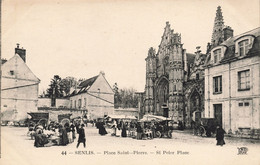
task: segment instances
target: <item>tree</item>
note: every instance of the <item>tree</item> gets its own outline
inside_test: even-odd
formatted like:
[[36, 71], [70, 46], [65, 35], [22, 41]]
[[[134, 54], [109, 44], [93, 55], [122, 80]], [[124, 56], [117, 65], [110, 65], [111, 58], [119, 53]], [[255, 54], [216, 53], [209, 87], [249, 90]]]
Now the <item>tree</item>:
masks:
[[48, 95], [51, 99], [51, 106], [56, 106], [56, 98], [58, 98], [63, 97], [63, 93], [62, 88], [64, 87], [60, 86], [60, 82], [61, 80], [60, 76], [56, 75], [54, 75], [53, 79], [51, 81], [48, 90], [47, 88], [47, 93]]
[[116, 82], [113, 86], [114, 96], [114, 106], [115, 108], [119, 108], [120, 104], [121, 104], [121, 100], [118, 87], [117, 83]]
[[114, 93], [115, 93], [114, 98], [114, 102], [115, 108], [120, 108], [118, 107], [127, 108], [136, 108], [138, 105], [138, 98], [135, 94], [136, 90], [132, 88], [127, 88], [119, 89], [117, 83], [115, 83], [113, 87]]
[[67, 77], [63, 79], [61, 79], [60, 83], [61, 89], [64, 94], [64, 96], [65, 96], [69, 95], [71, 91], [70, 91], [72, 87], [76, 88], [77, 84], [77, 79], [73, 77]]

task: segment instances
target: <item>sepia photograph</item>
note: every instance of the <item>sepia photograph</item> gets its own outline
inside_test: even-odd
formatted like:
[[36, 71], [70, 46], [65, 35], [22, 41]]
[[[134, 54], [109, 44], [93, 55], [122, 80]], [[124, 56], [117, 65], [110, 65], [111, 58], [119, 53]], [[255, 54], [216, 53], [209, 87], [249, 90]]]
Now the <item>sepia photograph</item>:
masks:
[[204, 165], [238, 165], [243, 164], [260, 165], [260, 0], [241, 0], [1, 0], [0, 57], [0, 123], [0, 165], [64, 165], [68, 164], [109, 165], [131, 165], [135, 164], [150, 165], [188, 165], [193, 164]]

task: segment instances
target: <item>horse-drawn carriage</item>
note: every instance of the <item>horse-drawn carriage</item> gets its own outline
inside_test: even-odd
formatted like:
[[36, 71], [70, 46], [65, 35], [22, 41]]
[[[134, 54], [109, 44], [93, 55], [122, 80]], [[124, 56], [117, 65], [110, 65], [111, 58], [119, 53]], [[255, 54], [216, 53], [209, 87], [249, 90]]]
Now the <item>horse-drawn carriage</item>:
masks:
[[70, 114], [59, 114], [58, 117], [58, 122], [62, 125], [64, 126], [66, 123], [66, 125], [70, 124], [70, 118], [72, 114], [68, 113]]
[[203, 136], [210, 137], [214, 135], [216, 131], [216, 128], [218, 124], [217, 120], [214, 118], [201, 118], [200, 121], [200, 125], [198, 129], [200, 137], [201, 136]]
[[47, 112], [32, 112], [28, 113], [31, 117], [32, 118], [27, 121], [28, 123], [28, 127], [35, 127], [37, 125], [42, 125], [43, 127], [47, 126], [49, 118], [49, 113]]
[[172, 123], [174, 122], [171, 120], [164, 120], [162, 121], [161, 121], [157, 124], [156, 129], [156, 136], [160, 138], [163, 137], [173, 138], [172, 137], [173, 127]]
[[154, 123], [152, 125], [154, 126], [156, 137], [160, 138], [164, 137], [171, 138], [172, 136], [172, 132], [174, 127], [173, 126], [174, 121], [169, 118], [167, 118], [162, 116], [148, 115], [144, 115], [142, 119], [139, 121], [144, 122]]

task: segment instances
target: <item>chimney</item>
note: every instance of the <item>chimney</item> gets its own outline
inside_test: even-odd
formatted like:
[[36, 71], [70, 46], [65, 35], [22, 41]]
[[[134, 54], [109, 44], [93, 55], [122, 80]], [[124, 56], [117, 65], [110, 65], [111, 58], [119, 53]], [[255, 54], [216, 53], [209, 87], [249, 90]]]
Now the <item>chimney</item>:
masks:
[[1, 59], [1, 63], [3, 64], [8, 61], [5, 59]]
[[19, 48], [19, 45], [21, 44], [17, 43], [17, 47], [15, 49], [15, 54], [17, 54], [22, 58], [25, 63], [26, 61], [26, 50], [22, 48]]
[[224, 41], [231, 37], [233, 37], [233, 29], [229, 26], [227, 26], [223, 29], [224, 33]]

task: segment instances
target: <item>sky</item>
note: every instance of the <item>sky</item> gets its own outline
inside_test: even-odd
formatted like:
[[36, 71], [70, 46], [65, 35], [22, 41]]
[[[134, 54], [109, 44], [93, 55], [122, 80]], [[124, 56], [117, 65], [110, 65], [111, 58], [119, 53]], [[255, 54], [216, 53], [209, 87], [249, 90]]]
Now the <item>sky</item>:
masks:
[[251, 0], [250, 1], [241, 0], [142, 0], [52, 0], [2, 0], [2, 58], [10, 59], [14, 55], [14, 51], [17, 42], [22, 47], [26, 49], [26, 63], [33, 72], [41, 81], [39, 88], [39, 95], [48, 88], [51, 79], [54, 75], [58, 75], [64, 78], [68, 76], [79, 78], [89, 78], [93, 76], [98, 75], [100, 71], [104, 71], [106, 78], [112, 87], [116, 81], [120, 88], [133, 88], [140, 92], [144, 91], [145, 85], [145, 59], [147, 56], [149, 48], [154, 47], [157, 51], [167, 21], [169, 21], [174, 32], [181, 33], [183, 46], [189, 53], [194, 53], [197, 46], [201, 46], [202, 53], [205, 53], [207, 43], [211, 41], [212, 30], [217, 7], [221, 5], [225, 24], [232, 27], [235, 35], [251, 30], [260, 26], [259, 0]]

